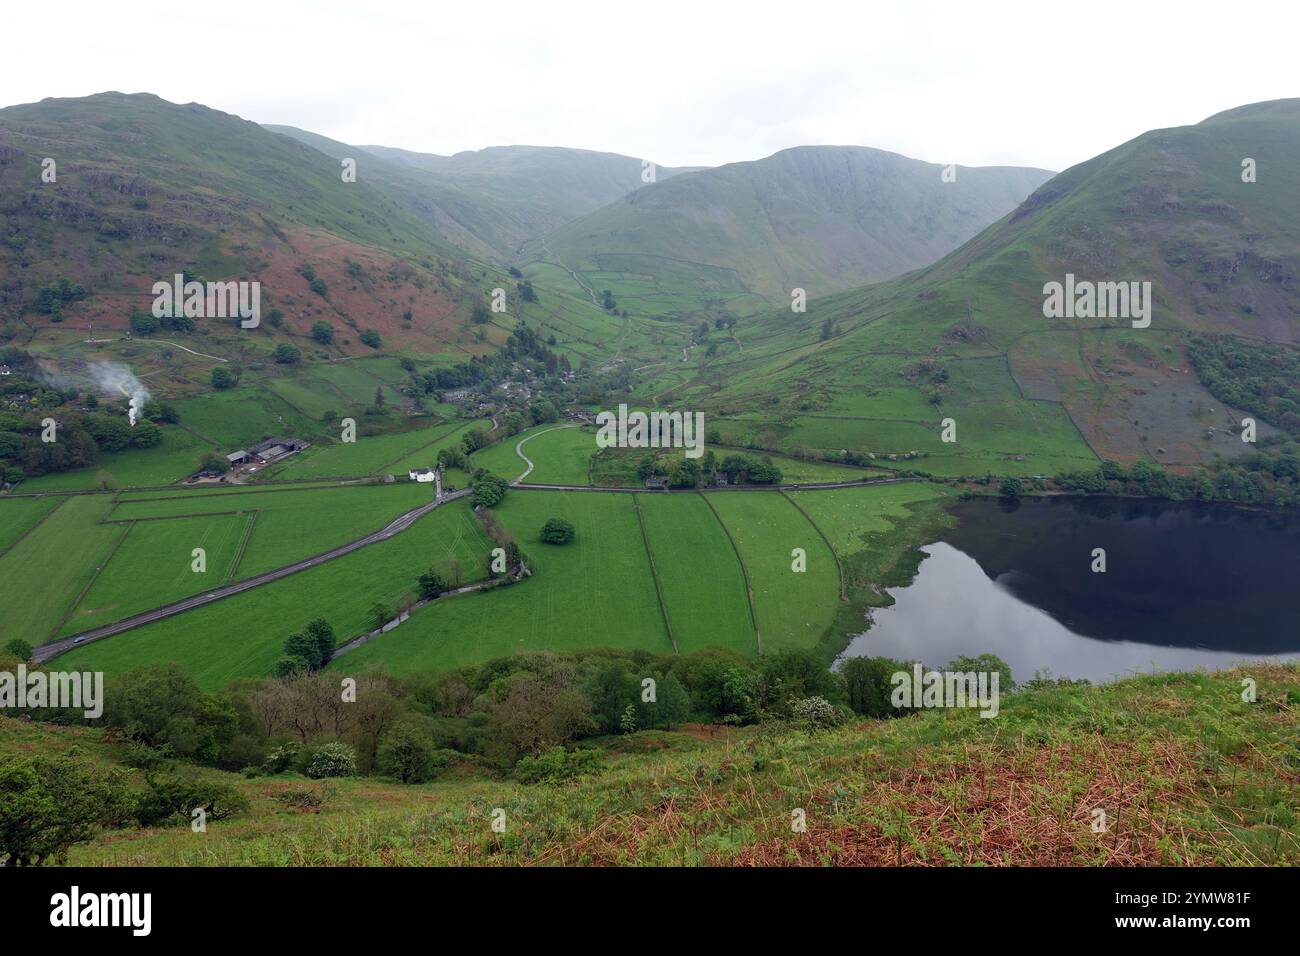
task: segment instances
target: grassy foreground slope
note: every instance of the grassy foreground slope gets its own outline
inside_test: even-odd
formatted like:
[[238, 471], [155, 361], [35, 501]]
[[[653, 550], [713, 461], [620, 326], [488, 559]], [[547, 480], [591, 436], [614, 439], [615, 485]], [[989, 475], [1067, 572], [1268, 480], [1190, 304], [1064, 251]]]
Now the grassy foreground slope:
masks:
[[[562, 784], [522, 785], [456, 764], [433, 783], [407, 787], [373, 779], [345, 779], [328, 785], [290, 776], [252, 779], [214, 770], [201, 773], [239, 788], [252, 802], [249, 811], [192, 834], [187, 826], [110, 832], [71, 849], [71, 865], [477, 865], [706, 864], [739, 865], [1294, 865], [1300, 861], [1300, 742], [1295, 735], [1294, 709], [1300, 696], [1300, 668], [1269, 664], [1232, 672], [1135, 677], [1105, 686], [1043, 689], [1004, 697], [1000, 717], [984, 721], [972, 711], [931, 711], [890, 721], [858, 721], [833, 731], [689, 728], [689, 733], [644, 732], [593, 742], [602, 755], [602, 772]], [[92, 732], [0, 719], [0, 754], [60, 753], [76, 746], [97, 763], [112, 765], [122, 749]], [[318, 809], [297, 810], [284, 799], [306, 789], [324, 800]], [[1241, 677], [1258, 680], [1258, 702], [1241, 702]], [[506, 811], [506, 833], [490, 830], [494, 807]], [[807, 832], [792, 832], [791, 814], [804, 809]], [[1097, 808], [1106, 813], [1106, 832], [1092, 832]]]

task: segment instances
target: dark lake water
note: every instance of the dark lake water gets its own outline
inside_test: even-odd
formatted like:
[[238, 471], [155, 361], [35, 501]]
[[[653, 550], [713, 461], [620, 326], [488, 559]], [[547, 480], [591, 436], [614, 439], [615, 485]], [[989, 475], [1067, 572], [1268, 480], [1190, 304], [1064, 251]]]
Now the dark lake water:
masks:
[[[874, 626], [854, 640], [845, 654], [916, 660], [939, 668], [958, 656], [992, 652], [1008, 662], [1017, 681], [1048, 671], [1055, 676], [1106, 680], [1132, 673], [1222, 667], [1244, 660], [1300, 657], [1300, 515], [1251, 511], [1224, 505], [1103, 499], [1029, 499], [1009, 505], [985, 498], [960, 503], [954, 511], [960, 522], [938, 542], [921, 549], [927, 553], [911, 586], [889, 590], [896, 604], [873, 612]], [[1091, 571], [1095, 548], [1105, 549], [1106, 573]]]

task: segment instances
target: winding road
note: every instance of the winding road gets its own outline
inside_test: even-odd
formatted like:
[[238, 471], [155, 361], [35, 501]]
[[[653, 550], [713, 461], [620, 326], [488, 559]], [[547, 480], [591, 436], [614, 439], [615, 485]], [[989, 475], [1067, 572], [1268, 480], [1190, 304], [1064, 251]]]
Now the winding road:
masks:
[[553, 431], [568, 428], [581, 427], [576, 424], [558, 425], [530, 435], [520, 440], [515, 447], [516, 454], [525, 462], [527, 466], [524, 472], [510, 484], [517, 487], [534, 469], [534, 462], [523, 453], [522, 446], [528, 441], [543, 434]]

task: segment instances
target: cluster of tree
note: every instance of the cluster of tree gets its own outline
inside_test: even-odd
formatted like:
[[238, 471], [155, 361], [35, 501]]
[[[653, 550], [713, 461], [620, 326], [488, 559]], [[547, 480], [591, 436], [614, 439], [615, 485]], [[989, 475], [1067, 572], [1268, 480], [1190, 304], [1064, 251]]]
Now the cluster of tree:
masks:
[[1237, 408], [1245, 409], [1294, 436], [1300, 437], [1300, 350], [1279, 344], [1220, 335], [1200, 335], [1191, 339], [1186, 350], [1199, 379], [1216, 398]]
[[142, 310], [134, 310], [129, 317], [129, 325], [133, 334], [146, 337], [154, 334], [161, 330], [188, 333], [194, 330], [195, 324], [192, 318], [182, 315], [157, 318], [150, 312]]
[[[478, 389], [485, 399], [491, 396], [492, 384], [508, 377], [514, 364], [532, 359], [540, 362], [550, 376], [572, 370], [567, 356], [555, 354], [549, 347], [556, 344], [553, 335], [549, 341], [544, 341], [531, 330], [525, 322], [520, 322], [503, 346], [490, 355], [475, 356], [470, 360], [450, 367], [437, 369], [414, 376], [416, 386], [428, 394], [447, 390]], [[482, 314], [490, 321], [491, 315], [484, 309]], [[480, 315], [476, 309], [472, 317]]]
[[525, 560], [524, 555], [517, 541], [489, 509], [475, 509], [475, 515], [495, 547], [503, 550], [505, 554], [505, 567], [501, 567], [500, 562], [489, 553], [486, 563], [488, 576], [508, 584], [515, 572]]
[[315, 272], [314, 268], [310, 264], [305, 264], [298, 267], [298, 272], [306, 279], [311, 290], [323, 298], [328, 298], [328, 290], [325, 282]]
[[448, 589], [447, 581], [433, 568], [420, 575], [417, 581], [419, 593], [422, 598], [432, 600], [437, 598]]
[[472, 500], [475, 505], [490, 508], [500, 503], [506, 495], [509, 485], [506, 480], [484, 469], [480, 468], [475, 471], [471, 478]]
[[1057, 486], [1066, 491], [1085, 494], [1127, 494], [1179, 500], [1219, 500], [1260, 504], [1275, 507], [1300, 507], [1300, 446], [1293, 442], [1261, 440], [1259, 450], [1219, 464], [1213, 473], [1202, 471], [1187, 475], [1171, 473], [1159, 466], [1140, 460], [1127, 469], [1117, 462], [1106, 459], [1097, 469], [1062, 473], [1054, 479]]
[[741, 454], [730, 454], [719, 461], [713, 450], [707, 450], [697, 460], [674, 454], [665, 459], [652, 455], [644, 455], [637, 463], [637, 475], [642, 481], [653, 475], [665, 475], [671, 488], [688, 488], [712, 483], [716, 472], [724, 472], [730, 484], [780, 484], [783, 474], [767, 455], [761, 459]]
[[509, 412], [502, 416], [501, 427], [505, 435], [509, 436], [517, 434], [535, 425], [556, 421], [560, 415], [553, 402], [544, 398], [533, 401], [528, 408]]
[[83, 286], [71, 282], [65, 278], [60, 278], [57, 282], [40, 287], [36, 293], [32, 306], [39, 313], [49, 315], [54, 322], [61, 322], [63, 318], [63, 308], [66, 304], [85, 298], [87, 293]]
[[196, 810], [204, 813], [207, 819], [221, 819], [247, 809], [247, 799], [231, 786], [181, 777], [146, 774], [144, 790], [131, 786], [128, 774], [120, 769], [102, 771], [76, 748], [65, 754], [9, 757], [0, 759], [0, 865], [29, 866], [50, 862], [66, 865], [67, 849], [75, 843], [88, 840], [101, 828], [121, 828], [133, 823], [145, 828], [192, 820]]
[[743, 454], [731, 454], [722, 459], [718, 469], [726, 473], [730, 483], [779, 484], [783, 477], [780, 469], [772, 463], [770, 458], [757, 459]]
[[324, 618], [317, 618], [307, 624], [303, 631], [289, 635], [284, 646], [284, 655], [275, 664], [275, 673], [281, 676], [298, 673], [317, 671], [328, 662], [336, 649], [337, 639], [332, 626]]
[[[25, 396], [20, 411], [0, 411], [0, 479], [13, 484], [31, 477], [95, 465], [99, 454], [156, 446], [162, 440], [162, 432], [155, 422], [177, 421], [176, 409], [166, 402], [146, 406], [145, 415], [133, 428], [129, 423], [125, 398], [105, 406], [93, 395], [55, 389], [28, 378], [11, 365], [11, 373], [0, 386], [0, 396]], [[43, 440], [51, 434], [44, 420], [54, 418], [53, 442]]]

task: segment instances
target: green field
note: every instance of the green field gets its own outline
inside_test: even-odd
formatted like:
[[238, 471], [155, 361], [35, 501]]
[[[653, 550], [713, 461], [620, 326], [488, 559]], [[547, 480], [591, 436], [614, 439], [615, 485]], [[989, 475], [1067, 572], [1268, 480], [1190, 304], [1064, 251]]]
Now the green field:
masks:
[[[765, 653], [787, 647], [812, 647], [822, 639], [836, 615], [839, 590], [838, 572], [834, 556], [817, 531], [790, 502], [776, 492], [713, 492], [706, 497], [734, 538], [748, 573], [758, 620], [762, 648]], [[806, 554], [806, 571], [792, 571], [794, 548], [802, 548]]]
[[943, 499], [950, 493], [941, 486], [920, 482], [854, 488], [787, 492], [788, 496], [805, 511], [841, 556], [857, 553], [870, 545], [873, 535], [888, 533], [912, 517], [911, 506], [916, 503]]
[[109, 518], [115, 521], [203, 514], [214, 515], [232, 512], [257, 517], [235, 578], [242, 579], [324, 552], [379, 529], [399, 515], [428, 501], [432, 495], [429, 487], [404, 480], [392, 485], [366, 485], [310, 489], [246, 490], [242, 493], [192, 494], [158, 498], [146, 495], [123, 497]]
[[0, 556], [19, 540], [65, 499], [57, 496], [33, 498], [0, 498]]
[[[491, 429], [491, 420], [483, 419], [464, 424], [449, 431], [439, 429], [440, 435], [431, 443], [420, 447], [399, 461], [394, 462], [387, 466], [387, 472], [393, 474], [400, 480], [414, 468], [435, 467], [439, 450], [457, 445], [468, 431], [479, 429]], [[454, 469], [448, 469], [444, 477], [462, 486], [468, 483], [464, 473]]]
[[280, 480], [314, 477], [358, 477], [383, 473], [396, 473], [402, 465], [415, 459], [423, 460], [431, 452], [436, 457], [437, 442], [465, 429], [464, 423], [451, 422], [408, 431], [369, 436], [358, 435], [355, 442], [320, 443], [267, 469], [265, 477]]
[[114, 505], [108, 495], [85, 495], [70, 498], [29, 534], [0, 557], [0, 580], [4, 581], [6, 598], [4, 612], [0, 617], [0, 634], [5, 639], [20, 638], [36, 645], [52, 639], [64, 617], [94, 578], [98, 569], [125, 531], [125, 527], [98, 524]]
[[700, 494], [640, 494], [633, 496], [643, 515], [648, 539], [664, 595], [677, 648], [682, 654], [710, 646], [726, 647], [751, 656], [758, 650], [741, 569], [732, 545]]
[[[515, 535], [534, 569], [534, 576], [509, 588], [442, 601], [412, 616], [410, 621], [334, 663], [335, 669], [351, 670], [378, 662], [397, 674], [428, 668], [452, 667], [521, 651], [607, 646], [672, 651], [630, 495], [514, 490], [495, 511], [504, 525]], [[576, 539], [566, 546], [544, 545], [537, 536], [549, 517], [562, 517], [575, 524]]]
[[[597, 450], [594, 431], [590, 429], [549, 425], [530, 437], [523, 446], [523, 453], [534, 462], [534, 468], [525, 481], [531, 484], [564, 484], [589, 485], [589, 472], [592, 456]], [[517, 439], [506, 439], [503, 443], [514, 445]], [[520, 472], [526, 465], [520, 461]]]
[[[504, 437], [492, 444], [473, 453], [470, 457], [470, 469], [485, 469], [509, 481], [515, 481], [527, 466], [515, 450], [517, 444], [553, 427], [553, 424], [541, 424], [525, 430], [513, 436]], [[525, 445], [526, 450], [531, 445]], [[536, 461], [536, 457], [529, 455]]]
[[[672, 647], [645, 548], [648, 540], [677, 646], [683, 652], [716, 645], [751, 654], [758, 650], [737, 549], [748, 572], [764, 651], [819, 645], [839, 611], [839, 574], [833, 553], [792, 501], [797, 501], [845, 555], [860, 554], [905, 526], [910, 506], [943, 497], [936, 485], [912, 484], [791, 493], [791, 501], [773, 491], [655, 494], [512, 491], [494, 513], [522, 546], [534, 575], [519, 584], [485, 593], [449, 598], [421, 610], [399, 628], [351, 653], [336, 666], [352, 669], [380, 662], [394, 672], [451, 667], [518, 651], [608, 646], [664, 651]], [[198, 590], [187, 567], [190, 548], [209, 546], [209, 575], [220, 575], [248, 519], [257, 516], [236, 579], [278, 567], [373, 531], [426, 498], [427, 488], [408, 484], [124, 498], [108, 517], [117, 522], [139, 519], [63, 633], [110, 621]], [[345, 638], [361, 631], [372, 601], [394, 602], [413, 590], [415, 576], [432, 562], [459, 560], [463, 581], [478, 577], [489, 548], [465, 501], [441, 508], [395, 539], [246, 593], [72, 652], [92, 656], [96, 667], [119, 671], [155, 659], [178, 659], [211, 687], [232, 676], [267, 673], [285, 636], [319, 608]], [[109, 501], [98, 497], [70, 500], [84, 512], [88, 503], [102, 506], [63, 532], [101, 538], [115, 526], [93, 524], [108, 512]], [[577, 538], [566, 547], [543, 544], [537, 534], [549, 517], [564, 517], [577, 527]], [[158, 555], [176, 551], [185, 561], [159, 575]], [[792, 570], [794, 547], [807, 553], [807, 571]], [[84, 587], [93, 566], [83, 569], [69, 602]], [[53, 611], [46, 632], [61, 620], [66, 605]], [[193, 543], [205, 533], [224, 543]], [[638, 506], [645, 521], [645, 540], [636, 514]], [[148, 581], [131, 596], [129, 583]], [[232, 613], [245, 623], [229, 628]]]
[[196, 436], [176, 426], [163, 426], [161, 443], [153, 448], [132, 450], [101, 455], [95, 466], [25, 479], [18, 488], [22, 493], [94, 489], [102, 486], [110, 488], [153, 487], [172, 484], [194, 473], [210, 448]]
[[[122, 619], [227, 583], [251, 515], [209, 515], [205, 516], [133, 522], [117, 526], [126, 535], [83, 599], [60, 628], [63, 637]], [[198, 548], [205, 549], [206, 572], [192, 570], [192, 550]]]
[[[418, 575], [432, 566], [452, 581], [456, 561], [466, 582], [480, 576], [490, 546], [466, 502], [461, 501], [437, 509], [397, 536], [315, 568], [162, 621], [75, 649], [55, 659], [58, 667], [119, 673], [144, 664], [173, 661], [188, 670], [203, 686], [213, 689], [238, 676], [266, 676], [281, 655], [285, 638], [314, 618], [325, 617], [343, 641], [370, 629], [368, 610], [376, 600], [390, 606], [413, 596]], [[410, 625], [428, 614], [420, 612], [392, 634], [409, 634]]]
[[213, 442], [225, 453], [256, 443], [266, 437], [288, 435], [311, 438], [318, 434], [322, 424], [304, 416], [269, 390], [251, 385], [242, 385], [226, 391], [215, 391], [198, 397], [179, 400], [173, 403], [183, 424]]

